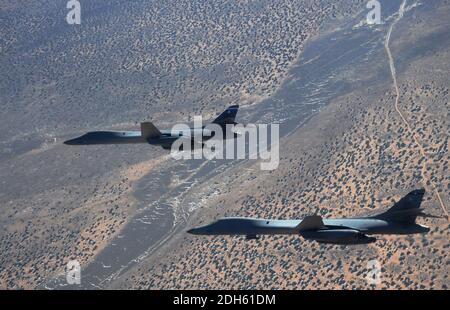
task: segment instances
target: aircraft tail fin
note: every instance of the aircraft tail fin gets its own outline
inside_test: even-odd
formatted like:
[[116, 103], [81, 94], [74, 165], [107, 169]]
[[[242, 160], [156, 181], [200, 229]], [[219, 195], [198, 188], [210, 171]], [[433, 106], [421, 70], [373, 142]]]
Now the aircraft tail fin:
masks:
[[430, 215], [426, 215], [420, 207], [423, 197], [425, 193], [425, 189], [421, 188], [413, 191], [409, 193], [392, 206], [391, 208], [375, 217], [379, 218], [388, 219], [395, 221], [409, 223], [415, 223], [416, 217], [420, 216], [425, 217], [434, 217]]
[[141, 124], [141, 133], [142, 137], [146, 139], [155, 138], [161, 135], [161, 132], [155, 127], [153, 123], [149, 122], [144, 122], [142, 123]]
[[233, 124], [235, 124], [235, 118], [239, 108], [239, 105], [234, 105], [229, 107], [216, 118], [212, 123], [220, 125]]
[[311, 215], [313, 216], [307, 216], [296, 226], [296, 230], [300, 231], [304, 231], [318, 229], [325, 227], [321, 216], [315, 215]]

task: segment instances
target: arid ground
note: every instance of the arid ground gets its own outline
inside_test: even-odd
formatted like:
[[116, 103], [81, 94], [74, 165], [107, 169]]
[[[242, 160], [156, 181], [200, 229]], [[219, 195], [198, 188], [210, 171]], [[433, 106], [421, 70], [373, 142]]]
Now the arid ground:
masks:
[[[449, 282], [450, 129], [449, 100], [450, 62], [450, 1], [381, 0], [382, 25], [365, 25], [366, 1], [356, 0], [334, 1], [295, 0], [277, 1], [96, 1], [82, 2], [82, 25], [69, 25], [65, 22], [66, 2], [42, 0], [25, 5], [9, 0], [2, 0], [0, 30], [0, 104], [0, 211], [0, 289], [67, 288], [62, 277], [66, 263], [76, 258], [82, 265], [82, 288], [166, 289], [171, 288], [276, 288], [303, 289], [377, 288], [394, 289], [448, 289]], [[90, 130], [138, 128], [139, 122], [150, 120], [163, 129], [175, 122], [186, 122], [197, 114], [210, 119], [230, 104], [241, 104], [238, 121], [280, 123], [280, 165], [275, 171], [260, 171], [260, 162], [250, 160], [220, 164], [175, 162], [165, 150], [147, 145], [69, 147], [61, 142]], [[326, 217], [368, 215], [390, 206], [410, 190], [423, 186], [427, 191], [423, 204], [426, 211], [442, 218], [417, 220], [432, 228], [428, 235], [382, 236], [374, 244], [353, 246], [322, 245], [294, 236], [266, 236], [254, 241], [238, 237], [207, 237], [186, 235], [186, 229], [225, 216], [255, 216], [269, 218], [298, 218], [316, 213]], [[369, 262], [376, 260], [381, 266], [380, 281], [374, 285], [368, 283]]]

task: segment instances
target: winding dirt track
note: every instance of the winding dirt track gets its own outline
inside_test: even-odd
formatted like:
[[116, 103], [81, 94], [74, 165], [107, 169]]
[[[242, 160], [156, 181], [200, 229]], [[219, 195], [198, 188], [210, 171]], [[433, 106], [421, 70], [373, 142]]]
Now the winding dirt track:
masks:
[[395, 90], [396, 91], [395, 108], [400, 117], [407, 128], [408, 132], [412, 135], [415, 142], [418, 147], [421, 154], [424, 159], [421, 173], [424, 187], [427, 187], [427, 181], [429, 181], [430, 186], [435, 193], [442, 209], [444, 213], [447, 218], [449, 217], [448, 212], [444, 204], [436, 187], [431, 180], [427, 179], [425, 173], [427, 169], [427, 156], [424, 148], [420, 140], [418, 135], [413, 130], [410, 124], [401, 111], [399, 107], [399, 103], [400, 93], [398, 86], [395, 65], [394, 61], [389, 45], [391, 35], [394, 27], [401, 18], [403, 17], [407, 0], [403, 0], [401, 4], [396, 18], [389, 28], [386, 36], [385, 43], [385, 49], [388, 56], [390, 68], [391, 73]]

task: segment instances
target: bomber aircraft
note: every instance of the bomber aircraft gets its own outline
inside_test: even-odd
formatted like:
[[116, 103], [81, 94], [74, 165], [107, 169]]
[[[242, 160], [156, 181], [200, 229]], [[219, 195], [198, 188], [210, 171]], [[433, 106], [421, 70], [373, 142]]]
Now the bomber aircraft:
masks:
[[[70, 145], [87, 145], [110, 144], [126, 144], [147, 143], [153, 145], [158, 145], [165, 149], [171, 149], [172, 144], [177, 140], [181, 138], [185, 138], [191, 140], [191, 145], [194, 149], [194, 141], [198, 141], [202, 142], [214, 137], [214, 131], [207, 128], [207, 126], [202, 126], [198, 128], [190, 128], [189, 132], [183, 131], [163, 130], [159, 130], [150, 122], [142, 122], [140, 131], [99, 131], [89, 132], [77, 138], [66, 141], [63, 144]], [[236, 125], [235, 118], [238, 111], [239, 105], [234, 105], [229, 107], [215, 119], [210, 123], [220, 126], [225, 134], [227, 125]], [[232, 137], [236, 138], [238, 134], [235, 132]]]
[[320, 243], [341, 244], [345, 245], [354, 244], [365, 244], [375, 242], [376, 238], [369, 235], [384, 234], [406, 234], [425, 233], [431, 230], [427, 227], [416, 223], [416, 217], [439, 217], [425, 214], [420, 207], [425, 191], [424, 189], [418, 189], [411, 192], [401, 199], [386, 211], [374, 216], [351, 218], [322, 219], [322, 217], [317, 215], [308, 216], [303, 219], [297, 220], [288, 220], [245, 218], [226, 218], [220, 219], [208, 225], [195, 228], [188, 230], [188, 233], [196, 235], [245, 235], [247, 239], [257, 239], [259, 235], [292, 234], [301, 236], [307, 240], [312, 240]]

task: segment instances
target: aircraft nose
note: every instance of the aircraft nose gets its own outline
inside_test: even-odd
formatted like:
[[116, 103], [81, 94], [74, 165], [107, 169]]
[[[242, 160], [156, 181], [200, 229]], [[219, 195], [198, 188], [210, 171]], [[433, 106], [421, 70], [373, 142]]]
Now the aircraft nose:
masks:
[[64, 141], [63, 144], [68, 145], [76, 145], [77, 143], [77, 139], [72, 139], [70, 140]]
[[197, 234], [197, 232], [195, 228], [191, 228], [193, 229], [189, 229], [187, 232], [187, 233], [191, 234], [195, 234], [193, 235]]
[[64, 141], [63, 143], [66, 145], [81, 145], [86, 144], [87, 141], [82, 137], [78, 137], [76, 138]]

